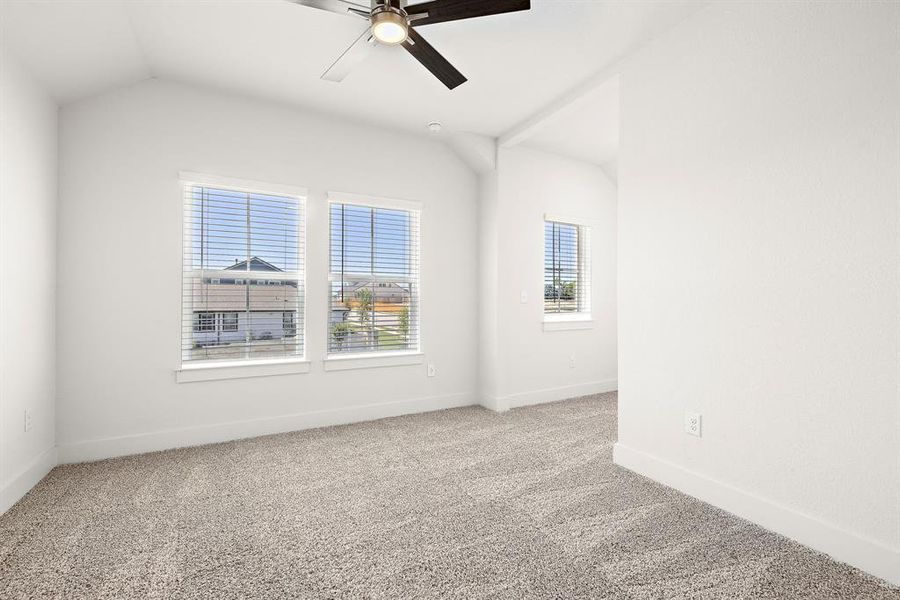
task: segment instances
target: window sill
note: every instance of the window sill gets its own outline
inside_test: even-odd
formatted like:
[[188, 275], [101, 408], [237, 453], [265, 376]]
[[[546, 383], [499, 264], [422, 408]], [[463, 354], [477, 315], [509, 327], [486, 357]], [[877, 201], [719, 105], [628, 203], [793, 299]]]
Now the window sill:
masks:
[[176, 383], [186, 383], [270, 376], [287, 375], [309, 373], [311, 365], [309, 361], [294, 359], [276, 359], [278, 360], [212, 362], [201, 364], [188, 364], [175, 371]]
[[356, 369], [401, 366], [424, 364], [424, 354], [416, 352], [414, 353], [384, 353], [373, 355], [363, 355], [357, 354], [341, 356], [331, 356], [323, 360], [324, 371], [336, 371]]
[[589, 314], [582, 313], [574, 315], [545, 315], [543, 326], [543, 331], [557, 331], [580, 330], [590, 329], [594, 328], [594, 321]]

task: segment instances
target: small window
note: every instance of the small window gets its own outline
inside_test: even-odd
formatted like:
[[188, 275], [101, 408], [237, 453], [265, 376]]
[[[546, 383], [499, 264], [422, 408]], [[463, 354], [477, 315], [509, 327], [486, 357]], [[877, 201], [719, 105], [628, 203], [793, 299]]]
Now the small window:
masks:
[[222, 331], [238, 331], [238, 312], [228, 312], [226, 313], [222, 313], [221, 318], [221, 327]]
[[210, 332], [215, 331], [216, 319], [216, 313], [196, 312], [193, 316], [193, 328], [194, 332]]
[[583, 314], [590, 313], [590, 294], [589, 231], [587, 227], [579, 225], [547, 220], [544, 227], [545, 237], [544, 282], [544, 311], [546, 315]]
[[216, 285], [221, 284], [221, 279], [219, 278], [214, 278], [210, 279], [210, 281], [211, 284]]
[[284, 312], [282, 316], [283, 318], [283, 322], [282, 326], [284, 334], [284, 337], [292, 337], [296, 336], [296, 314], [293, 310], [288, 312]]

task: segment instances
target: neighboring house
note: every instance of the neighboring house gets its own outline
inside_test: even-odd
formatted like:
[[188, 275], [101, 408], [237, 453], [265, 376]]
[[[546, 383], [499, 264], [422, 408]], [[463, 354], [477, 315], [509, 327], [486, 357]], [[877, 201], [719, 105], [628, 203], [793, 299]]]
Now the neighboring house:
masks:
[[[411, 297], [410, 290], [399, 284], [391, 282], [347, 281], [333, 293], [330, 322], [332, 326], [336, 323], [340, 323], [348, 320], [357, 302], [357, 291], [366, 288], [373, 292], [376, 313], [379, 311], [378, 305], [408, 303]], [[379, 320], [385, 321], [384, 312]], [[386, 319], [393, 320], [393, 316]]]
[[299, 294], [298, 281], [271, 277], [275, 273], [283, 273], [283, 270], [257, 257], [253, 257], [248, 261], [241, 261], [216, 273], [219, 276], [205, 275], [196, 277], [192, 286], [193, 338], [195, 346], [206, 346], [259, 341], [290, 339], [296, 338], [298, 321], [297, 308]]
[[409, 300], [410, 296], [410, 292], [409, 288], [393, 282], [378, 282], [374, 283], [370, 281], [348, 281], [344, 283], [342, 293], [344, 302], [353, 302], [358, 291], [363, 288], [368, 288], [372, 290], [374, 295], [375, 303], [401, 303]]

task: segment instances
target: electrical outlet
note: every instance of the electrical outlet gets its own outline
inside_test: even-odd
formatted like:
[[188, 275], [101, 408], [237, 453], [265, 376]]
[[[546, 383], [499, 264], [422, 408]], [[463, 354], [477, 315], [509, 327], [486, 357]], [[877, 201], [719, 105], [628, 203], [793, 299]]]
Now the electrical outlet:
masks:
[[576, 367], [575, 360], [575, 356], [573, 355], [572, 354], [569, 358], [569, 368], [573, 369]]
[[527, 303], [528, 299], [528, 295], [526, 291], [521, 291], [520, 294], [520, 303], [525, 304]]
[[30, 409], [24, 409], [24, 432], [30, 432], [32, 428], [32, 417]]
[[684, 420], [684, 429], [685, 433], [698, 437], [702, 437], [702, 415], [699, 413], [685, 413]]
[[436, 368], [434, 364], [428, 364], [427, 367], [427, 376], [430, 377], [435, 377], [436, 375]]

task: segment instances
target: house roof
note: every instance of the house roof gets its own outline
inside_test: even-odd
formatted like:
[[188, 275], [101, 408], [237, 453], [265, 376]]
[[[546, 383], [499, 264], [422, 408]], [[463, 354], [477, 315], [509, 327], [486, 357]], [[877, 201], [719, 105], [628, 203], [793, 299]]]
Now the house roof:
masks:
[[249, 263], [249, 271], [258, 271], [283, 272], [283, 270], [268, 262], [256, 256], [250, 257], [250, 259], [238, 262], [224, 269], [225, 270], [248, 271], [248, 261]]

